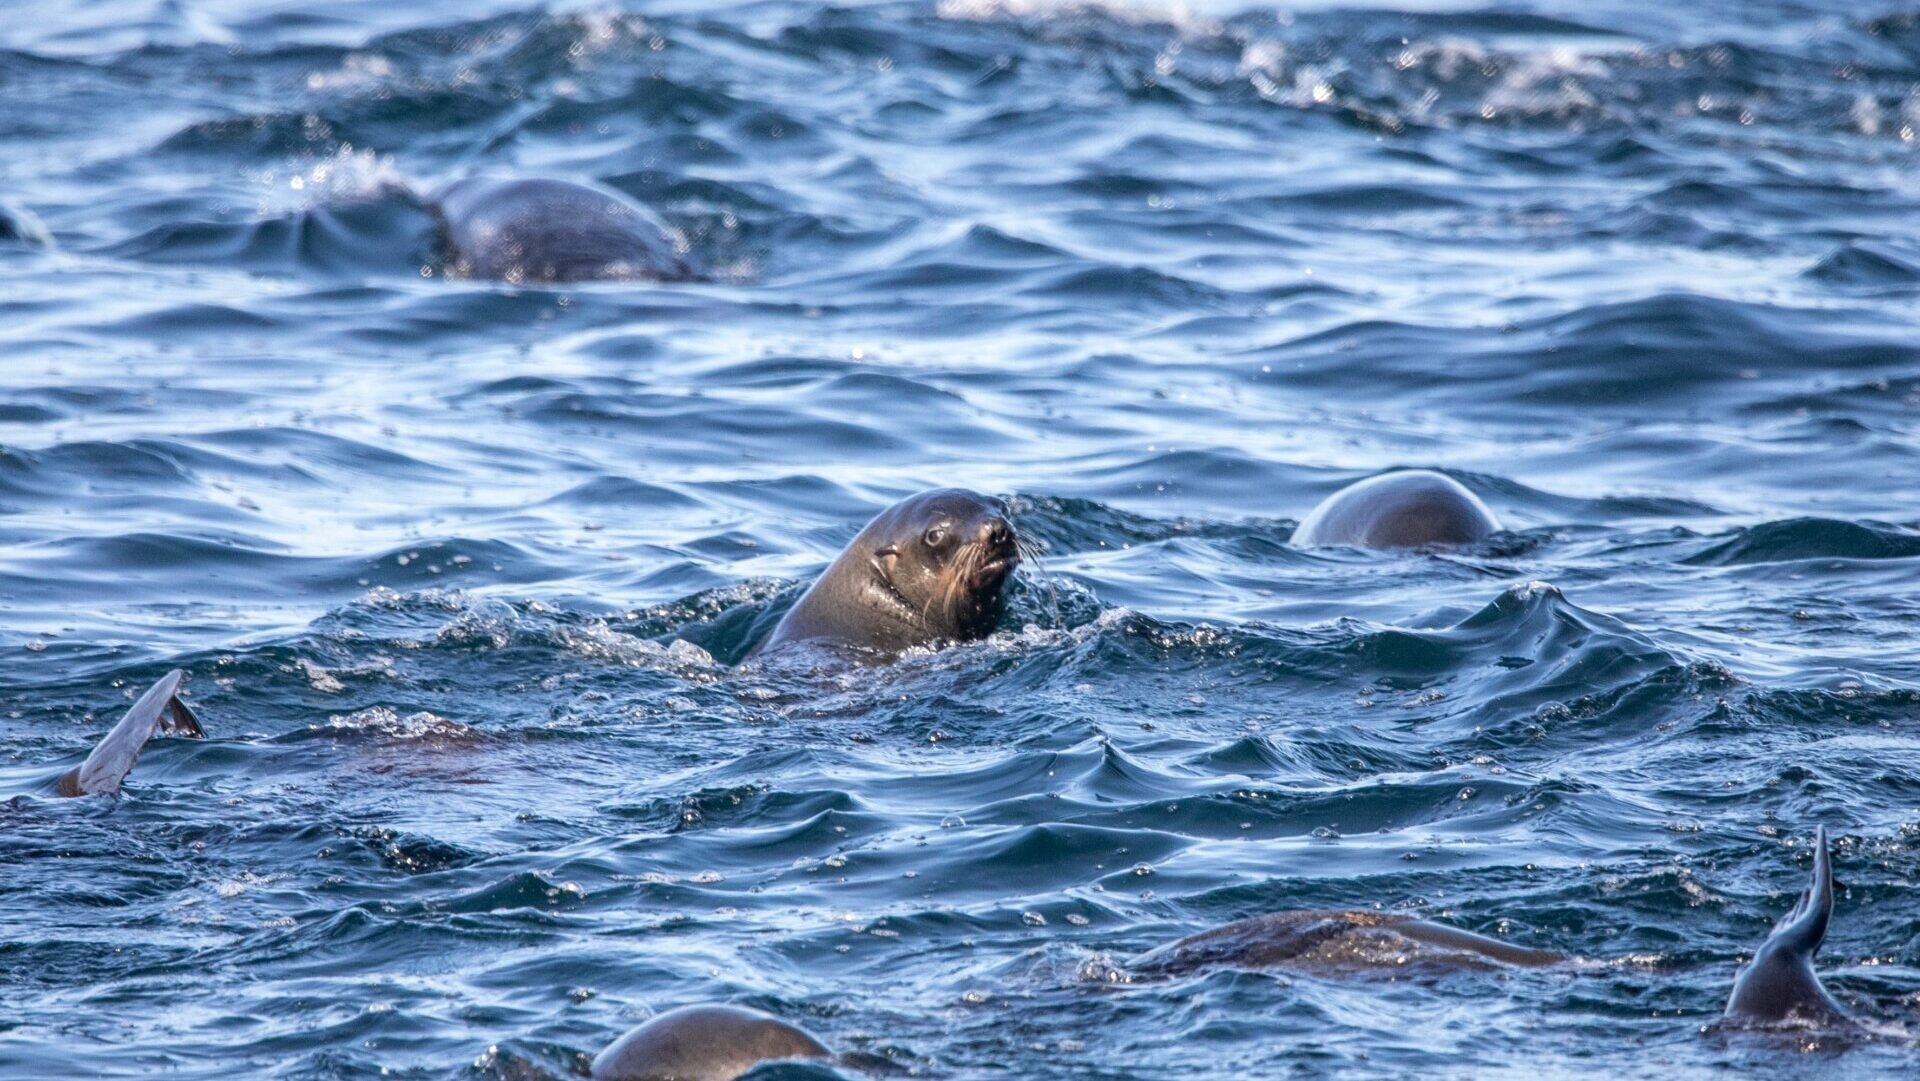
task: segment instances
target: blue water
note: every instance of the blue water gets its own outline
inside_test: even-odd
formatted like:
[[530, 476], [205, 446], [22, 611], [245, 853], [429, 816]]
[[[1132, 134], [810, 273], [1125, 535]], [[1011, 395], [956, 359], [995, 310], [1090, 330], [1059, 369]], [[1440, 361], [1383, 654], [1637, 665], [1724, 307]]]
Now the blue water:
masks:
[[[1815, 824], [1834, 832], [1841, 897], [1820, 969], [1848, 1008], [1898, 1033], [1920, 1001], [1920, 16], [1884, 2], [1417, 4], [1419, 10], [1006, 0], [601, 6], [96, 0], [14, 6], [0, 24], [0, 194], [21, 226], [0, 243], [0, 1066], [3, 1076], [560, 1079], [651, 1012], [697, 1001], [741, 1002], [931, 1078], [1913, 1077], [1914, 1042], [1713, 1031], [1735, 970], [1802, 888]], [[733, 669], [763, 627], [881, 506], [941, 484], [1006, 495], [1044, 559], [1023, 567], [999, 634], [873, 669]], [[692, 239], [697, 281], [529, 287], [445, 279], [420, 192], [478, 171], [598, 179], [651, 205]], [[1533, 972], [1234, 972], [1126, 983], [1120, 965], [1147, 948], [1241, 916], [1312, 906], [1406, 910], [1590, 962]], [[1480, 494], [1511, 528], [1487, 547], [1437, 555], [1294, 550], [1288, 530], [1322, 496], [1389, 466], [1441, 467]], [[213, 739], [156, 741], [118, 798], [53, 799], [42, 782], [79, 761], [134, 694], [175, 665]]]

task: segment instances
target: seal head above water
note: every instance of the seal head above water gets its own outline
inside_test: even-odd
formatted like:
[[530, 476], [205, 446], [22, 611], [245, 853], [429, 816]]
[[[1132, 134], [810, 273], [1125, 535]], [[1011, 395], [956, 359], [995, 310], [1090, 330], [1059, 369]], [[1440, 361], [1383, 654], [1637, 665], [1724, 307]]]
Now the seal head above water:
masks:
[[1851, 1020], [1843, 1007], [1823, 986], [1811, 963], [1826, 934], [1834, 904], [1834, 891], [1827, 834], [1823, 825], [1817, 831], [1811, 880], [1794, 909], [1761, 945], [1750, 962], [1738, 972], [1725, 1012], [1726, 1020], [1742, 1024], [1765, 1025], [1792, 1023], [1819, 1025], [1847, 1024]]
[[969, 641], [989, 635], [1004, 613], [1006, 588], [1020, 559], [1015, 533], [1002, 502], [964, 489], [938, 489], [911, 496], [880, 513], [862, 530], [754, 651], [754, 656], [790, 643], [809, 641], [848, 646], [888, 654], [942, 640]]
[[659, 280], [685, 277], [686, 239], [649, 209], [618, 192], [599, 185], [541, 178], [505, 179], [477, 177], [454, 181], [436, 192], [429, 202], [441, 225], [449, 275], [520, 282], [560, 282], [606, 280]]
[[832, 1052], [806, 1032], [761, 1011], [726, 1005], [694, 1005], [667, 1011], [636, 1027], [602, 1050], [590, 1066], [593, 1081], [732, 1081], [762, 1062], [828, 1058]]
[[1291, 538], [1295, 546], [1348, 546], [1372, 548], [1414, 548], [1435, 545], [1457, 546], [1478, 543], [1502, 527], [1492, 512], [1477, 496], [1449, 476], [1429, 470], [1409, 470], [1382, 474], [1353, 483], [1326, 498], [1302, 520]]

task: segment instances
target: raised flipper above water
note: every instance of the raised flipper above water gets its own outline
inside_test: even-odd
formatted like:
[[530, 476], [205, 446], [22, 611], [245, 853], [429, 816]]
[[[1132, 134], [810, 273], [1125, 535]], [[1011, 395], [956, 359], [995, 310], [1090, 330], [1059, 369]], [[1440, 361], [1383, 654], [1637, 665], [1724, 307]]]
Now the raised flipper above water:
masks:
[[1534, 967], [1555, 964], [1565, 959], [1556, 953], [1519, 946], [1446, 925], [1399, 914], [1373, 912], [1308, 910], [1279, 912], [1237, 921], [1184, 938], [1141, 955], [1126, 967], [1143, 975], [1176, 975], [1213, 968], [1353, 969], [1402, 966], [1415, 961], [1477, 968], [1495, 964]]
[[1813, 967], [1813, 959], [1826, 934], [1834, 904], [1834, 890], [1827, 833], [1823, 825], [1817, 829], [1812, 877], [1795, 908], [1759, 947], [1751, 961], [1738, 973], [1725, 1012], [1727, 1020], [1761, 1025], [1788, 1022], [1819, 1024], [1845, 1023], [1851, 1020], [1839, 1002], [1823, 987]]
[[205, 733], [197, 718], [177, 694], [185, 672], [176, 668], [164, 676], [139, 698], [81, 765], [61, 776], [55, 786], [60, 795], [70, 797], [94, 794], [117, 794], [126, 775], [131, 771], [148, 740], [158, 731], [195, 738], [204, 738]]

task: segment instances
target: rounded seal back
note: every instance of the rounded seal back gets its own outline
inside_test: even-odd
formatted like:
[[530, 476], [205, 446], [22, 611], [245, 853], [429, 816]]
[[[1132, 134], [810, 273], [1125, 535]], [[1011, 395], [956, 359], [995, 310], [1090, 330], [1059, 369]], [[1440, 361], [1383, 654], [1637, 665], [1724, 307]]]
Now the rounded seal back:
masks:
[[1502, 528], [1491, 510], [1473, 493], [1447, 475], [1428, 470], [1408, 470], [1383, 474], [1353, 483], [1326, 498], [1301, 521], [1290, 540], [1297, 546], [1349, 546], [1373, 548], [1413, 548], [1434, 545], [1464, 545], [1477, 543]]
[[1001, 501], [962, 489], [935, 489], [904, 498], [872, 519], [756, 648], [755, 656], [780, 645], [806, 641], [856, 648], [884, 654], [941, 641], [971, 641], [990, 635], [1004, 612], [1007, 586], [1020, 559], [1017, 537]]
[[828, 1058], [832, 1052], [806, 1032], [763, 1012], [731, 1005], [692, 1005], [664, 1012], [629, 1031], [600, 1052], [591, 1065], [593, 1081], [732, 1081], [765, 1061]]

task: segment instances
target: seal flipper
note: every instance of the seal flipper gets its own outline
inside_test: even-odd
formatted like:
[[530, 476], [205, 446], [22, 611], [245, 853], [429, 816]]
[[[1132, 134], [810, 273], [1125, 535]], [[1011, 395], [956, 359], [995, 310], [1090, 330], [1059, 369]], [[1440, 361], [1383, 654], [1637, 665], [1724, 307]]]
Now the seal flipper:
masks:
[[1770, 936], [1770, 943], [1806, 956], [1809, 960], [1823, 942], [1828, 928], [1834, 904], [1834, 896], [1829, 845], [1825, 825], [1817, 827], [1813, 869], [1809, 883], [1788, 920]]
[[1826, 991], [1813, 968], [1813, 957], [1825, 939], [1834, 904], [1834, 890], [1828, 837], [1824, 825], [1816, 831], [1814, 862], [1810, 882], [1786, 920], [1776, 927], [1737, 976], [1725, 1013], [1731, 1019], [1768, 1023], [1796, 1019], [1819, 1022], [1843, 1023], [1849, 1020], [1844, 1008]]
[[185, 672], [176, 669], [166, 674], [141, 696], [80, 766], [61, 776], [55, 785], [59, 794], [70, 797], [92, 794], [117, 794], [126, 775], [131, 771], [148, 740], [158, 731], [195, 738], [204, 738], [204, 731], [195, 715], [176, 695]]
[[1134, 972], [1158, 977], [1217, 967], [1255, 968], [1282, 967], [1324, 968], [1397, 966], [1406, 963], [1409, 949], [1422, 945], [1442, 952], [1419, 955], [1420, 960], [1471, 966], [1481, 961], [1523, 966], [1546, 966], [1566, 960], [1560, 954], [1523, 947], [1453, 927], [1390, 912], [1294, 910], [1258, 916], [1217, 927], [1144, 953], [1126, 966]]
[[1563, 962], [1566, 957], [1552, 951], [1529, 948], [1454, 927], [1418, 919], [1413, 919], [1393, 925], [1393, 931], [1411, 940], [1466, 954], [1473, 954], [1506, 964], [1527, 967], [1549, 966]]

